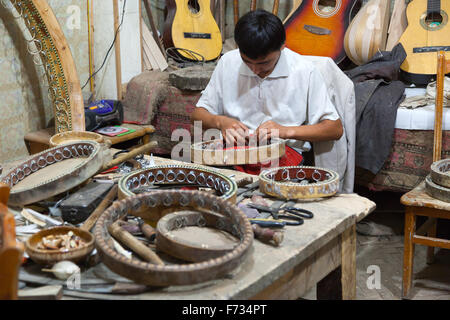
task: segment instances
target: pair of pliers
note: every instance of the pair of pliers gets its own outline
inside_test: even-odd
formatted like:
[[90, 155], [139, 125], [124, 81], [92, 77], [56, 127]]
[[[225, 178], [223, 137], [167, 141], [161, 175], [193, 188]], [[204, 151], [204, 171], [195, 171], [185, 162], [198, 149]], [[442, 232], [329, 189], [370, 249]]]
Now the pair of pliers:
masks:
[[[304, 222], [304, 218], [309, 219], [313, 217], [313, 213], [305, 209], [297, 208], [291, 206], [283, 208], [273, 208], [266, 206], [251, 203], [247, 206], [262, 211], [269, 212], [275, 220], [279, 220], [283, 221], [287, 225], [302, 225]], [[279, 214], [280, 211], [283, 211], [290, 214]]]

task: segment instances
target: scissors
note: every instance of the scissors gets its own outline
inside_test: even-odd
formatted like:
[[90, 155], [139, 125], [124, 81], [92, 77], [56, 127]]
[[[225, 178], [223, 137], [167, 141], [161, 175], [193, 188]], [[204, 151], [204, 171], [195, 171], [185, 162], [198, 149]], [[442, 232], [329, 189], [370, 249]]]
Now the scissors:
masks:
[[[310, 211], [305, 209], [297, 208], [290, 206], [282, 208], [274, 208], [266, 206], [251, 203], [247, 206], [261, 211], [269, 212], [274, 219], [283, 221], [287, 225], [300, 225], [304, 223], [304, 219], [309, 219], [313, 218], [313, 213]], [[280, 211], [283, 211], [288, 214], [279, 214]]]

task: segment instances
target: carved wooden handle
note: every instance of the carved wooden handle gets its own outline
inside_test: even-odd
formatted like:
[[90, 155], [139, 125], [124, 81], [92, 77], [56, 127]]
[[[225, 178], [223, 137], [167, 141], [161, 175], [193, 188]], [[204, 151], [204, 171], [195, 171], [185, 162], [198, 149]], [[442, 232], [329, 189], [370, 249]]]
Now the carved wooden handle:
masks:
[[164, 265], [164, 262], [159, 258], [157, 254], [153, 252], [153, 251], [138, 240], [131, 234], [120, 227], [118, 223], [121, 220], [118, 220], [112, 224], [108, 228], [108, 230], [112, 236], [125, 245], [142, 258], [146, 261], [151, 262], [158, 265]]
[[133, 158], [138, 155], [144, 153], [158, 145], [158, 141], [152, 141], [127, 153], [122, 155], [106, 164], [102, 167], [101, 172], [102, 172], [115, 166], [129, 159]]
[[111, 203], [115, 198], [117, 195], [118, 190], [118, 186], [116, 183], [110, 190], [107, 194], [105, 198], [101, 201], [99, 205], [83, 224], [81, 228], [82, 229], [88, 231], [90, 231], [95, 224], [99, 217]]

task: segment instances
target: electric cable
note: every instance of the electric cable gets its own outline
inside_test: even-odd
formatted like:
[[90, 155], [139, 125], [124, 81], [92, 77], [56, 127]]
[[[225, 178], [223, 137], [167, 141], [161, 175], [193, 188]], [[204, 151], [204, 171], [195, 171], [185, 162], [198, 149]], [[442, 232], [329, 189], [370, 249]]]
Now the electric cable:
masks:
[[118, 34], [119, 31], [123, 23], [125, 13], [125, 9], [127, 0], [124, 0], [124, 4], [123, 4], [121, 21], [115, 33], [115, 35], [112, 43], [108, 50], [104, 59], [101, 66], [100, 66], [98, 70], [97, 70], [89, 77], [84, 85], [83, 84], [82, 90], [83, 90], [92, 78], [103, 68], [112, 49], [113, 48], [117, 38]]

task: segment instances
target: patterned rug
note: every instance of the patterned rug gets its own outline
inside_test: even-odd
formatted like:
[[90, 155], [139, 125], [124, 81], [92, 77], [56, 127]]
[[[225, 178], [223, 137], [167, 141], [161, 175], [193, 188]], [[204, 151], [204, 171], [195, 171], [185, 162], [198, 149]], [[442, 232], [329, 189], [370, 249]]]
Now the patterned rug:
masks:
[[[434, 132], [431, 130], [411, 130], [395, 129], [393, 142], [390, 153], [381, 170], [375, 175], [363, 169], [357, 167], [356, 172], [355, 183], [366, 187], [373, 191], [383, 191], [408, 192], [419, 184], [429, 174], [433, 156], [433, 148]], [[442, 144], [442, 158], [448, 158], [450, 155], [450, 133], [447, 131], [443, 131]]]

